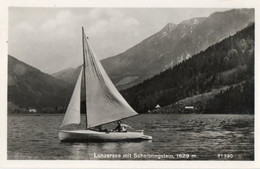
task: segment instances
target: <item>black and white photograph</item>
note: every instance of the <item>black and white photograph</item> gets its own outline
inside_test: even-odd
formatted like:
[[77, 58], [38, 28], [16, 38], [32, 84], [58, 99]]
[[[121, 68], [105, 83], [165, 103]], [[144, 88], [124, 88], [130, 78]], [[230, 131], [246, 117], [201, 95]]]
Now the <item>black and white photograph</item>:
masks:
[[148, 7], [137, 7], [67, 6], [12, 6], [8, 6], [7, 28], [6, 81], [6, 161], [29, 161], [50, 160], [89, 161], [100, 162], [104, 161], [155, 162], [197, 161], [208, 162], [256, 162], [256, 123], [255, 68], [256, 10], [255, 6], [246, 6], [187, 7]]

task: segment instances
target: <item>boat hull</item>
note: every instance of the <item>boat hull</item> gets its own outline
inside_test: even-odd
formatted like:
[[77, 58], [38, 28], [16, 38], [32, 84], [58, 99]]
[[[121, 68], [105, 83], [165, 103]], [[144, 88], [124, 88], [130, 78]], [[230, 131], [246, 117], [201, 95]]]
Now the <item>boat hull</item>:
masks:
[[74, 130], [70, 131], [66, 130], [60, 130], [59, 133], [59, 139], [62, 141], [70, 141], [89, 142], [105, 142], [124, 141], [137, 141], [146, 140], [150, 140], [153, 138], [150, 136], [144, 135], [143, 132], [101, 132], [89, 130]]

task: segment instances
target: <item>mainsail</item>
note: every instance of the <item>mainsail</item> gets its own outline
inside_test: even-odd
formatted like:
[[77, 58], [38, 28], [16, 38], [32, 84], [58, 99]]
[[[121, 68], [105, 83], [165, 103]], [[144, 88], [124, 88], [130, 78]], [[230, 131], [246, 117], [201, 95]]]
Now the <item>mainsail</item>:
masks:
[[62, 127], [69, 124], [80, 124], [80, 106], [81, 88], [82, 71], [82, 67], [77, 81], [71, 98], [70, 102], [66, 111], [65, 116], [62, 123], [60, 127]]
[[86, 128], [90, 128], [129, 117], [133, 116], [137, 114], [125, 100], [118, 91], [115, 87], [110, 79], [106, 73], [100, 62], [96, 57], [94, 53], [91, 49], [84, 33], [84, 29], [82, 27], [83, 57], [84, 62], [83, 67], [84, 73], [82, 77], [82, 69], [81, 71], [73, 93], [72, 97], [62, 124], [61, 126], [74, 123], [80, 123], [80, 90], [81, 78], [84, 78], [84, 83], [86, 100]]
[[137, 114], [130, 106], [121, 95], [115, 87], [102, 66], [100, 62], [96, 57], [94, 53], [91, 49], [83, 30], [83, 52], [86, 62], [85, 68], [86, 84], [86, 94], [87, 116], [87, 128], [96, 126], [118, 120], [128, 117], [133, 116]]

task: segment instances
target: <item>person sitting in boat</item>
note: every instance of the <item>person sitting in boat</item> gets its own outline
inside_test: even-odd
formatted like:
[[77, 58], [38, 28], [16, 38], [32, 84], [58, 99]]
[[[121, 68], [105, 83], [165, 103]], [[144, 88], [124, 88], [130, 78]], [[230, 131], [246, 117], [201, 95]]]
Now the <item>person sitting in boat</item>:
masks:
[[117, 122], [118, 125], [117, 126], [113, 131], [122, 132], [127, 132], [127, 128], [129, 128], [133, 130], [134, 130], [131, 126], [124, 124], [122, 124], [120, 120], [118, 121]]
[[108, 132], [108, 130], [107, 129], [103, 129], [102, 125], [98, 125], [100, 126], [97, 126], [93, 128], [91, 128], [92, 130], [102, 132]]

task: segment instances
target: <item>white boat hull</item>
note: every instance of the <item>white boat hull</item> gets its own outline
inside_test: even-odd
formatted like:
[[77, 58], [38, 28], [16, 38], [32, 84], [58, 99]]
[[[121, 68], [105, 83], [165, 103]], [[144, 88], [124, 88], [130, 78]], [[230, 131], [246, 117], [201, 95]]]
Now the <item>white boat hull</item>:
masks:
[[59, 139], [62, 141], [76, 141], [97, 142], [101, 142], [112, 141], [110, 142], [117, 141], [137, 141], [146, 140], [150, 140], [153, 138], [150, 136], [144, 135], [143, 132], [101, 132], [90, 130], [74, 130], [70, 131], [66, 130], [60, 130], [59, 133]]

